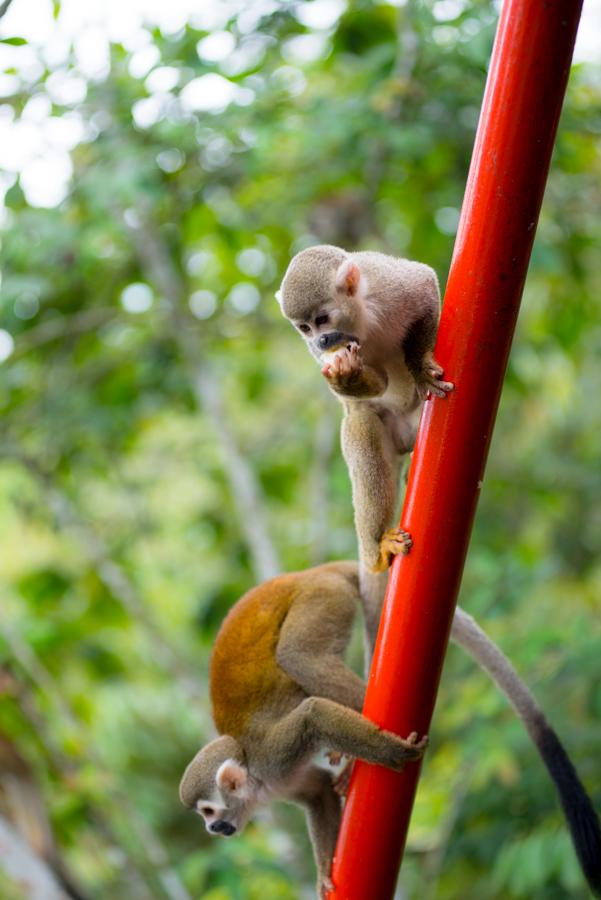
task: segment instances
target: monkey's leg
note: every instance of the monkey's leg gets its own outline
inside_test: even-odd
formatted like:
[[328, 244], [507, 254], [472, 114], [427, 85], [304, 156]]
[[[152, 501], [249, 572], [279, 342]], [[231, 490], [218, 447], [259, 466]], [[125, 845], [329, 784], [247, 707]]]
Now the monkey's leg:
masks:
[[380, 572], [386, 570], [390, 564], [392, 556], [409, 548], [408, 535], [399, 529], [389, 529], [395, 510], [398, 490], [399, 466], [400, 461], [392, 432], [368, 403], [346, 402], [341, 434], [343, 455], [347, 463], [352, 484], [353, 503], [361, 564], [371, 572]]
[[294, 798], [305, 807], [309, 832], [313, 848], [315, 862], [317, 870], [317, 896], [322, 897], [333, 888], [330, 876], [331, 869], [341, 817], [341, 798], [333, 789], [330, 777], [327, 773], [316, 771], [314, 791], [310, 793], [305, 791], [303, 795]]
[[438, 313], [430, 309], [426, 314], [412, 324], [409, 328], [403, 344], [403, 349], [407, 366], [414, 377], [421, 397], [425, 397], [429, 390], [436, 396], [443, 397], [454, 388], [452, 383], [440, 380], [443, 370], [434, 358], [433, 354], [438, 322]]
[[289, 777], [301, 761], [321, 747], [326, 747], [372, 763], [381, 765], [400, 771], [407, 762], [421, 757], [427, 744], [427, 737], [418, 742], [415, 732], [405, 740], [394, 734], [380, 729], [371, 721], [353, 710], [327, 699], [315, 697], [309, 697], [301, 702], [295, 709], [270, 728], [262, 737], [271, 760], [279, 760], [279, 777]]
[[347, 667], [341, 657], [347, 647], [359, 599], [358, 589], [345, 577], [334, 572], [306, 575], [283, 623], [276, 651], [276, 657], [279, 664], [300, 686], [310, 696], [327, 698], [356, 710], [362, 709], [365, 687], [363, 681]]

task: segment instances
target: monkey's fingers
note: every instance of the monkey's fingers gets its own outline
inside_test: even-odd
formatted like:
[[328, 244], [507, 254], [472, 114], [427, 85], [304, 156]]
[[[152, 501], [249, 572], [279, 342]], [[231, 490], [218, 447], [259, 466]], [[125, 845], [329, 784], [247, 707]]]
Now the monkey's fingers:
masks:
[[417, 732], [413, 731], [408, 736], [405, 740], [406, 743], [415, 747], [423, 752], [427, 748], [429, 741], [428, 735], [424, 735], [419, 741]]
[[376, 573], [385, 571], [391, 564], [393, 557], [404, 553], [408, 553], [412, 545], [412, 539], [409, 533], [399, 528], [393, 528], [384, 532], [379, 542], [377, 558], [367, 563], [369, 571]]
[[403, 755], [404, 761], [414, 761], [422, 757], [428, 744], [428, 739], [426, 735], [418, 742], [416, 733], [412, 733], [406, 740], [399, 738], [399, 740], [403, 746]]
[[394, 528], [386, 531], [382, 537], [380, 543], [380, 555], [388, 560], [388, 565], [390, 565], [393, 556], [408, 553], [412, 546], [412, 539], [409, 533], [399, 528]]
[[362, 369], [363, 363], [361, 355], [360, 348], [359, 344], [355, 343], [351, 343], [347, 348], [353, 368], [358, 369]]
[[435, 359], [431, 358], [426, 364], [424, 368], [426, 372], [430, 377], [435, 379], [439, 378], [443, 375], [444, 371], [442, 367], [437, 363]]
[[452, 383], [433, 379], [429, 386], [429, 390], [436, 396], [444, 398], [446, 394], [454, 390], [454, 384]]
[[449, 382], [442, 381], [432, 378], [426, 378], [418, 384], [418, 392], [421, 399], [426, 399], [433, 395], [442, 398], [446, 397], [446, 394], [454, 390], [454, 384]]
[[359, 352], [358, 345], [353, 344], [349, 347], [342, 348], [337, 354], [334, 361], [340, 374], [346, 376], [355, 375], [361, 372], [363, 367], [363, 362]]
[[349, 761], [337, 777], [333, 781], [333, 789], [339, 796], [344, 797], [347, 795], [354, 763], [354, 759], [350, 759]]
[[422, 757], [427, 745], [427, 737], [419, 741], [413, 740], [414, 734], [409, 736], [410, 740], [405, 740], [395, 735], [398, 747], [395, 761], [390, 767], [397, 771], [402, 771], [407, 763], [416, 761]]
[[350, 349], [346, 347], [339, 349], [336, 354], [322, 369], [322, 373], [328, 380], [332, 386], [342, 389], [347, 385], [349, 385], [360, 376], [363, 370], [363, 363], [357, 345], [350, 345]]

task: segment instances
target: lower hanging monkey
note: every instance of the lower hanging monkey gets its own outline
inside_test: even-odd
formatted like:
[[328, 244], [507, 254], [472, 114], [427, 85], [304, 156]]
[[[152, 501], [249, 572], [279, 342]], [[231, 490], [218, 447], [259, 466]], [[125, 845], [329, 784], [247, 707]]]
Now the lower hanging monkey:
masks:
[[[318, 874], [318, 896], [322, 896], [332, 887], [329, 875], [338, 832], [342, 802], [331, 773], [320, 767], [315, 757], [322, 748], [399, 770], [423, 754], [427, 740], [412, 733], [406, 740], [380, 729], [360, 714], [366, 685], [342, 660], [360, 598], [358, 564], [340, 561], [275, 578], [250, 591], [231, 609], [217, 636], [211, 660], [210, 689], [214, 721], [220, 736], [199, 751], [187, 768], [179, 786], [183, 804], [202, 815], [209, 833], [229, 837], [241, 831], [258, 805], [277, 797], [300, 803], [306, 811]], [[556, 786], [580, 864], [592, 890], [601, 896], [601, 829], [593, 806], [564, 748], [529, 691], [506, 658], [469, 616], [458, 608], [450, 637], [475, 659], [505, 693], [528, 730]]]

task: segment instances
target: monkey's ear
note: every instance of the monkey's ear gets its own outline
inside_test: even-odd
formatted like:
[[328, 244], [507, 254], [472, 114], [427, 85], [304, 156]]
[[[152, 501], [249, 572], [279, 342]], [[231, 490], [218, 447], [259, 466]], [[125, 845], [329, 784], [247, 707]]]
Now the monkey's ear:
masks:
[[280, 306], [281, 308], [282, 306], [283, 301], [281, 289], [279, 289], [275, 294], [275, 298]]
[[344, 291], [349, 296], [355, 296], [358, 290], [361, 277], [359, 267], [351, 260], [345, 260], [339, 267], [337, 271], [335, 283], [337, 289]]
[[223, 791], [234, 794], [240, 798], [244, 798], [248, 792], [248, 772], [246, 767], [232, 759], [227, 759], [221, 765], [217, 771], [216, 776], [216, 783], [218, 788]]

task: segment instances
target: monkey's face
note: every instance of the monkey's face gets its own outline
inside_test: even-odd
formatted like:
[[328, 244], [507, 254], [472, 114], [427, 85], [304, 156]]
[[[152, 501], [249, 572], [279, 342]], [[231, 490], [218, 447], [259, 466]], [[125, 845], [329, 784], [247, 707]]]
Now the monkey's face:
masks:
[[201, 815], [210, 834], [228, 837], [242, 831], [260, 800], [260, 787], [243, 762], [244, 755], [232, 737], [222, 736], [209, 744], [199, 751], [187, 768], [180, 784], [180, 798], [185, 805]]
[[194, 809], [204, 820], [206, 829], [210, 834], [229, 837], [242, 831], [258, 804], [258, 790], [246, 767], [231, 759], [226, 759], [216, 771], [212, 790], [207, 797], [199, 797], [194, 804]]
[[359, 343], [359, 337], [351, 330], [354, 323], [350, 318], [342, 316], [337, 308], [327, 311], [322, 307], [312, 319], [294, 322], [293, 323], [304, 339], [311, 354], [322, 364], [328, 356], [337, 350], [352, 343]]
[[[325, 360], [323, 356], [353, 342], [361, 344], [363, 337], [365, 319], [361, 278], [358, 267], [351, 260], [336, 258], [334, 265], [318, 267], [315, 257], [305, 258], [306, 251], [294, 259], [282, 283], [281, 289], [276, 296], [284, 314], [300, 333], [312, 355], [322, 364]], [[321, 248], [313, 248], [316, 255]]]

